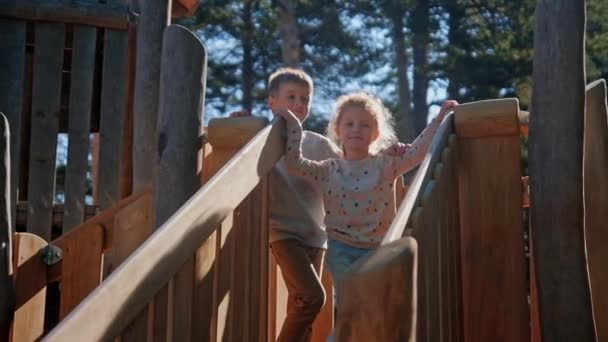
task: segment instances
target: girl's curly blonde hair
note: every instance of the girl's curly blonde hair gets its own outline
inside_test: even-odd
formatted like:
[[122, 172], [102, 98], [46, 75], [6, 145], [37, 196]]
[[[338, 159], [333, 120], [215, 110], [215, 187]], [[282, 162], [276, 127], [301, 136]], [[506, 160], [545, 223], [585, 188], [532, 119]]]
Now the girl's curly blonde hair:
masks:
[[347, 107], [352, 106], [359, 106], [363, 108], [373, 116], [377, 122], [378, 136], [376, 140], [370, 145], [370, 153], [375, 154], [397, 142], [398, 141], [394, 127], [394, 120], [391, 112], [384, 105], [380, 99], [370, 93], [364, 92], [356, 92], [346, 95], [340, 96], [337, 101], [335, 113], [328, 123], [327, 132], [327, 136], [339, 146], [342, 147], [342, 143], [339, 138], [337, 132], [337, 128], [341, 119], [342, 115]]

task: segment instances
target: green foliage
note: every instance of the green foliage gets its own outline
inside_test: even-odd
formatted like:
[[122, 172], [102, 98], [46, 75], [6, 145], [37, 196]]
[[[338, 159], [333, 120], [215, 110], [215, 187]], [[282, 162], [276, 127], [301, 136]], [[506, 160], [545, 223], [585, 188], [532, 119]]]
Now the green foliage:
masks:
[[587, 71], [587, 78], [589, 82], [601, 78], [608, 79], [608, 1], [604, 0], [587, 0], [587, 14], [586, 41], [587, 59], [586, 63]]
[[502, 97], [519, 96], [522, 90], [529, 89], [532, 70], [533, 28], [533, 17], [535, 1], [531, 0], [514, 1], [508, 0], [476, 1], [470, 0], [444, 1], [449, 28], [452, 32], [442, 48], [445, 57], [438, 63], [438, 73], [450, 81], [451, 89], [450, 95], [463, 102]]
[[[519, 98], [521, 107], [526, 110], [530, 102], [533, 48], [533, 20], [536, 0], [430, 0], [428, 54], [428, 65], [424, 66], [429, 83], [421, 86], [446, 88], [449, 95], [463, 102], [494, 98], [515, 96]], [[301, 0], [296, 9], [301, 50], [301, 66], [314, 78], [316, 91], [312, 113], [325, 117], [331, 112], [334, 98], [351, 90], [366, 89], [378, 94], [392, 110], [398, 111], [398, 83], [391, 30], [391, 19], [402, 19], [409, 73], [413, 70], [412, 52], [413, 36], [411, 29], [423, 18], [413, 16], [414, 10], [421, 0]], [[195, 17], [181, 22], [197, 32], [209, 49], [209, 74], [207, 84], [207, 112], [213, 115], [239, 109], [242, 97], [243, 55], [243, 2], [211, 0], [201, 6]], [[252, 5], [253, 37], [253, 72], [254, 86], [251, 91], [255, 103], [254, 112], [264, 112], [265, 87], [268, 75], [281, 65], [277, 0], [257, 0], [248, 2]], [[608, 76], [608, 0], [587, 0], [587, 75], [589, 80]]]

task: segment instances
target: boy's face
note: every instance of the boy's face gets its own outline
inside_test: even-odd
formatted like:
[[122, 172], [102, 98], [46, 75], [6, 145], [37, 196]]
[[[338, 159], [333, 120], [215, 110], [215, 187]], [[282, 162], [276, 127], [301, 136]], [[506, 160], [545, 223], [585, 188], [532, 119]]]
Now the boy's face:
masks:
[[276, 112], [280, 110], [291, 110], [299, 120], [302, 121], [307, 117], [310, 109], [310, 99], [312, 95], [308, 86], [307, 85], [293, 82], [285, 82], [287, 83], [280, 84], [277, 90], [273, 93], [272, 93], [268, 99], [268, 104], [272, 111]]

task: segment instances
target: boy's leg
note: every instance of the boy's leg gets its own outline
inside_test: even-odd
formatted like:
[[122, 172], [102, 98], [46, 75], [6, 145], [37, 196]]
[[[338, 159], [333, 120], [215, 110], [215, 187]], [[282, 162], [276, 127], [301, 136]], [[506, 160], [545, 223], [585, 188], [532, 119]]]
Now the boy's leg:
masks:
[[278, 265], [281, 269], [288, 291], [287, 315], [278, 338], [277, 342], [287, 342], [310, 341], [312, 330], [312, 324], [320, 311], [325, 301], [325, 293], [320, 279], [324, 250], [307, 246], [294, 239], [286, 239], [272, 243], [272, 252]]

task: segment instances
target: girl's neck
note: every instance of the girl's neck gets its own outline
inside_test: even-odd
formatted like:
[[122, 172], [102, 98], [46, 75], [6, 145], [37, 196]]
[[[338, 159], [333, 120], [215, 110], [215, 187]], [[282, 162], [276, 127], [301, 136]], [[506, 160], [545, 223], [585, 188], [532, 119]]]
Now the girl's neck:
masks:
[[347, 160], [360, 160], [368, 158], [370, 154], [368, 150], [344, 150], [344, 159]]

